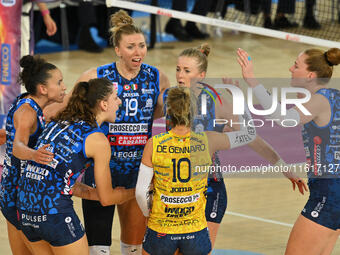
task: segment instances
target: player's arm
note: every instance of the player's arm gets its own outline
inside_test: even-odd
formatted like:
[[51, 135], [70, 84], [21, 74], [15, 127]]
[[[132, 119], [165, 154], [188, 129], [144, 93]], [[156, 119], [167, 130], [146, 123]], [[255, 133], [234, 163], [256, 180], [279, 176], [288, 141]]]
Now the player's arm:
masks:
[[298, 112], [300, 119], [299, 123], [301, 124], [305, 124], [313, 120], [317, 121], [319, 117], [329, 116], [329, 118], [327, 122], [329, 122], [331, 115], [331, 108], [329, 102], [327, 98], [320, 94], [314, 94], [309, 101], [303, 104], [303, 108], [304, 107], [312, 114], [310, 115], [305, 115], [299, 108], [295, 107], [292, 109], [294, 109]]
[[[281, 105], [279, 102], [275, 111], [271, 114], [265, 117], [275, 120], [278, 125], [282, 126], [283, 121], [287, 119], [294, 120], [298, 124], [305, 124], [322, 116], [322, 117], [327, 116], [327, 112], [331, 113], [330, 112], [330, 106], [328, 100], [323, 96], [319, 94], [315, 94], [308, 98], [300, 99], [302, 98], [296, 99], [301, 101], [300, 108], [296, 106], [286, 111], [286, 115], [281, 115]], [[272, 102], [272, 97], [262, 84], [258, 84], [253, 90], [256, 97], [264, 109], [270, 109]], [[303, 110], [301, 109], [306, 108]]]
[[4, 129], [0, 129], [0, 145], [2, 145], [6, 143], [6, 130]]
[[[242, 146], [251, 142], [256, 138], [256, 129], [253, 127], [240, 125], [240, 130], [229, 132], [221, 133], [210, 131], [206, 132], [208, 137], [209, 147], [209, 151], [211, 155], [215, 152], [220, 150], [224, 150], [236, 148]], [[251, 116], [248, 108], [245, 106], [245, 114], [239, 117], [239, 122], [241, 123], [245, 122], [246, 124], [251, 118]]]
[[18, 158], [22, 160], [32, 160], [38, 163], [43, 164], [48, 164], [53, 158], [54, 154], [46, 150], [49, 145], [45, 145], [37, 150], [28, 147], [28, 143], [30, 135], [34, 133], [37, 128], [37, 117], [36, 113], [28, 104], [24, 104], [15, 112], [14, 117], [14, 127], [16, 131], [14, 140], [13, 145], [13, 155]]
[[111, 156], [111, 149], [108, 141], [104, 134], [100, 132], [96, 132], [88, 136], [85, 142], [85, 152], [88, 158], [93, 158], [94, 162], [94, 173], [96, 185], [96, 188], [100, 203], [104, 206], [115, 204], [121, 204], [133, 198], [135, 194], [135, 189], [116, 188], [114, 189], [112, 188], [110, 168], [109, 169], [109, 164]]
[[72, 195], [75, 196], [79, 197], [83, 199], [90, 200], [94, 200], [98, 201], [99, 199], [96, 189], [89, 186], [80, 182], [76, 182], [72, 188]]
[[[269, 162], [274, 165], [276, 163], [280, 160], [280, 157], [274, 149], [265, 141], [258, 135], [256, 135], [255, 139], [247, 145], [258, 154]], [[218, 106], [216, 109], [216, 116], [219, 118], [228, 120], [228, 125], [230, 121], [231, 119], [233, 123], [237, 123], [238, 119], [236, 115], [233, 115], [232, 111], [233, 107], [232, 106], [224, 97], [220, 97], [222, 98], [222, 106], [224, 107]], [[236, 131], [240, 130], [240, 125], [236, 125], [232, 124], [234, 125], [229, 125], [230, 129], [224, 129], [226, 132], [226, 130], [231, 131]]]
[[152, 180], [154, 174], [152, 162], [152, 153], [153, 149], [152, 138], [150, 138], [147, 143], [144, 149], [142, 160], [139, 171], [138, 178], [136, 186], [136, 199], [139, 206], [145, 217], [149, 217], [150, 206], [147, 206], [151, 204], [149, 200], [151, 199], [149, 193]]
[[265, 141], [264, 141], [258, 134], [255, 139], [250, 143], [248, 145], [250, 148], [263, 158], [265, 159], [273, 165], [277, 163], [280, 159], [280, 157], [276, 151]]
[[[313, 120], [315, 121], [318, 118], [327, 116], [327, 112], [330, 110], [330, 106], [328, 100], [323, 96], [319, 94], [315, 94], [310, 97], [298, 98], [300, 107], [295, 107], [290, 109], [286, 111], [286, 115], [281, 115], [281, 106], [278, 102], [278, 104], [275, 111], [271, 115], [265, 116], [274, 119], [277, 124], [282, 126], [282, 121], [286, 119], [294, 120], [298, 124], [305, 124]], [[259, 102], [264, 109], [270, 109], [272, 105], [272, 96], [260, 82], [255, 78], [253, 68], [253, 64], [250, 57], [247, 52], [242, 49], [238, 49], [237, 53], [238, 57], [238, 62], [241, 66], [242, 72], [244, 79], [253, 90], [254, 93]], [[307, 114], [306, 110], [311, 114]], [[303, 110], [301, 109], [306, 108]]]
[[165, 90], [170, 87], [170, 83], [168, 78], [163, 72], [159, 71], [159, 75], [160, 77], [159, 79], [160, 93], [158, 97], [157, 102], [154, 113], [154, 119], [157, 119], [162, 117], [166, 114], [164, 113], [163, 112], [163, 106], [164, 104], [163, 99], [163, 95]]
[[[73, 87], [70, 92], [66, 94], [64, 98], [62, 103], [52, 103], [46, 106], [43, 111], [45, 119], [48, 121], [53, 117], [54, 117], [67, 106], [68, 103], [73, 91]], [[82, 81], [87, 81], [94, 78], [97, 78], [97, 70], [96, 68], [92, 68], [83, 73], [76, 82], [75, 84], [76, 84]]]

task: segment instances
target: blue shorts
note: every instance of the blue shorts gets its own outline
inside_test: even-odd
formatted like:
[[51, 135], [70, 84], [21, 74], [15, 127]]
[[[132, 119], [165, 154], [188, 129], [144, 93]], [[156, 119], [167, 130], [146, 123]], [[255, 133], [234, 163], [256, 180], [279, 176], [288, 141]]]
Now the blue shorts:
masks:
[[158, 233], [154, 231], [149, 228], [147, 228], [143, 242], [143, 249], [151, 255], [173, 255], [177, 249], [184, 255], [206, 255], [212, 250], [208, 229], [206, 228], [200, 231], [191, 233], [183, 234], [166, 234]]
[[134, 171], [127, 174], [113, 173], [111, 171], [112, 181], [112, 186], [115, 187], [124, 187], [127, 189], [131, 188], [135, 188], [136, 186], [137, 181], [138, 177], [138, 171]]
[[22, 231], [30, 242], [35, 242], [45, 240], [53, 246], [64, 246], [73, 243], [77, 241], [84, 236], [84, 229], [78, 217], [74, 211], [70, 211], [69, 213], [64, 213], [39, 215], [35, 214], [25, 213], [25, 211], [20, 211], [21, 225]]
[[[124, 187], [127, 189], [136, 187], [137, 180], [138, 178], [138, 171], [130, 171], [130, 172], [126, 174], [114, 172], [113, 173], [111, 169], [112, 186], [113, 188], [118, 187]], [[85, 172], [83, 182], [87, 185], [92, 186], [90, 187], [95, 187], [94, 173], [93, 166], [87, 168]]]
[[222, 179], [216, 182], [214, 181], [209, 181], [208, 185], [207, 196], [207, 200], [205, 212], [207, 222], [221, 223], [222, 220], [224, 216], [227, 206], [227, 195], [224, 180]]
[[2, 213], [4, 216], [6, 220], [16, 227], [17, 230], [21, 230], [21, 224], [18, 209], [17, 211], [17, 207], [13, 206], [14, 207], [7, 207], [5, 206], [1, 208]]
[[304, 208], [301, 213], [305, 217], [314, 222], [330, 229], [336, 230], [340, 228], [340, 179], [314, 179], [308, 182], [310, 193], [309, 198]]

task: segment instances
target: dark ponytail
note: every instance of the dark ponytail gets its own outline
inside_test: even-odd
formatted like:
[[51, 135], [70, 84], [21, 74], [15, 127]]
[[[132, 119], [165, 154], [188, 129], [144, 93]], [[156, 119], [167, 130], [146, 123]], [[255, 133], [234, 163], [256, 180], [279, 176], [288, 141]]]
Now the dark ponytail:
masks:
[[93, 126], [96, 126], [96, 112], [99, 101], [107, 99], [113, 91], [113, 85], [108, 79], [104, 78], [95, 78], [97, 79], [92, 79], [87, 82], [79, 82], [75, 87], [72, 93], [72, 95], [65, 109], [56, 116], [52, 121], [67, 121], [73, 123], [81, 120], [86, 122]]
[[20, 65], [23, 69], [19, 75], [19, 81], [26, 89], [29, 94], [35, 95], [37, 91], [37, 85], [40, 84], [46, 85], [48, 80], [51, 76], [48, 72], [58, 68], [52, 64], [47, 62], [39, 56], [32, 56], [28, 55], [23, 57], [22, 57], [20, 61]]

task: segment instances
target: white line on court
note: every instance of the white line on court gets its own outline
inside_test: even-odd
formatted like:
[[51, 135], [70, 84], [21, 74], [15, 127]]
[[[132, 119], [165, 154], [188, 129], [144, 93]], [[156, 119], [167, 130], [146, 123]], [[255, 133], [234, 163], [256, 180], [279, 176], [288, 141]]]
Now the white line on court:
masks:
[[241, 217], [258, 221], [280, 225], [288, 227], [293, 227], [293, 224], [286, 223], [278, 221], [266, 219], [264, 218], [253, 216], [248, 215], [234, 212], [228, 211], [224, 214], [234, 215], [232, 216], [237, 216]]

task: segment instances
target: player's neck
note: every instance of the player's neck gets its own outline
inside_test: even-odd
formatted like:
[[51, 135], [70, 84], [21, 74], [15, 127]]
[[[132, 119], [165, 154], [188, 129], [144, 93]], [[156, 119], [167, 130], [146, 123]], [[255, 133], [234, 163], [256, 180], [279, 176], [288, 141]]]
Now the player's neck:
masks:
[[48, 101], [47, 97], [42, 96], [38, 97], [30, 94], [25, 98], [29, 98], [33, 100], [38, 104], [41, 109], [42, 111], [48, 104], [53, 103]]
[[190, 132], [190, 127], [189, 127], [182, 125], [179, 125], [175, 126], [172, 130], [173, 133], [179, 135], [185, 135]]
[[120, 75], [129, 80], [130, 80], [136, 77], [138, 74], [140, 70], [140, 67], [136, 69], [132, 69], [130, 68], [122, 62], [121, 61], [117, 61], [116, 63], [116, 67]]

